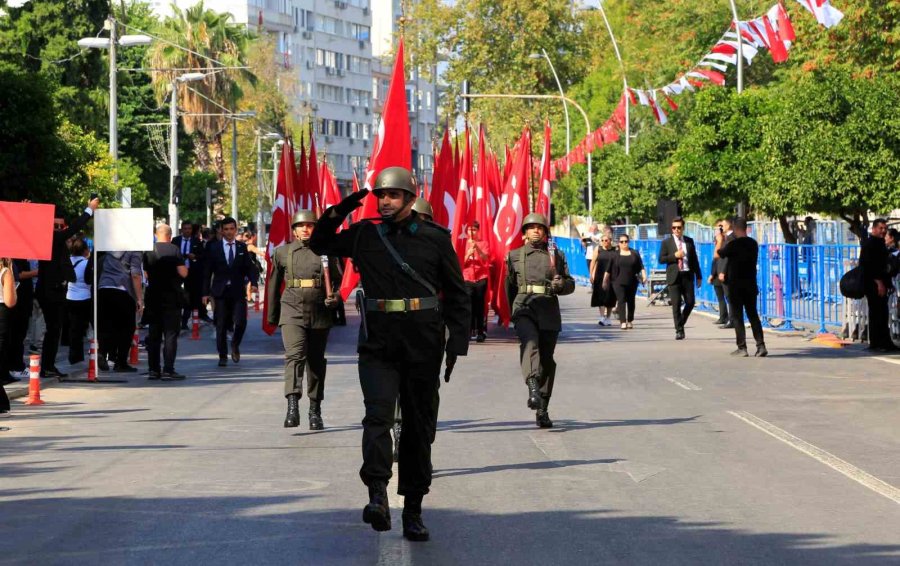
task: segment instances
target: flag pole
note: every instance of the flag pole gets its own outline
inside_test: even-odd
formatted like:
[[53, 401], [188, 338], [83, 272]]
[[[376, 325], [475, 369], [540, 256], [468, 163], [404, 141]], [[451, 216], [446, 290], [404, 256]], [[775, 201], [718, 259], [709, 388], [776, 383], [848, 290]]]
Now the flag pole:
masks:
[[738, 94], [741, 94], [743, 90], [743, 63], [744, 63], [742, 46], [743, 42], [740, 26], [740, 22], [736, 6], [735, 0], [730, 0], [730, 3], [733, 15], [734, 24], [737, 37], [737, 90]]
[[603, 7], [603, 0], [598, 1], [598, 7], [605, 24], [612, 43], [617, 60], [619, 64], [623, 79], [623, 95], [625, 98], [625, 149], [626, 155], [630, 154], [630, 121], [629, 102], [627, 77], [617, 41]]

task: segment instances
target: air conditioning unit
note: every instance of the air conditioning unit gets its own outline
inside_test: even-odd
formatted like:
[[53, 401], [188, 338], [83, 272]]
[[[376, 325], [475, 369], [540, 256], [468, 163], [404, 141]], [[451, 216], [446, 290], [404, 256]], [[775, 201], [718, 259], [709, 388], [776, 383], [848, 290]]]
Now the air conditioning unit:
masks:
[[333, 137], [331, 136], [325, 136], [325, 142], [328, 143], [332, 143], [333, 141]]
[[353, 138], [349, 138], [349, 144], [352, 145], [354, 144], [355, 140]]
[[363, 7], [363, 14], [364, 16], [368, 16], [370, 10], [368, 6], [364, 6], [366, 7]]
[[306, 30], [301, 33], [303, 39], [308, 40], [312, 39], [313, 35], [312, 31]]
[[317, 111], [319, 108], [317, 103], [312, 103], [310, 106], [313, 111]]
[[367, 146], [369, 145], [367, 140], [363, 140], [363, 147], [365, 148], [369, 147]]
[[355, 114], [357, 110], [355, 106], [351, 106], [351, 113]]
[[337, 3], [339, 9], [345, 9], [348, 7], [348, 3], [344, 1], [340, 1]]
[[364, 49], [366, 44], [367, 43], [363, 40], [359, 40], [358, 43], [360, 49]]
[[313, 61], [309, 60], [307, 60], [306, 63], [306, 68], [309, 69], [313, 69], [314, 67], [314, 65]]
[[336, 71], [337, 70], [333, 67], [326, 67], [326, 74], [330, 75], [334, 75]]
[[370, 108], [366, 107], [365, 110], [365, 114], [370, 116], [371, 112]]
[[346, 71], [343, 69], [337, 69], [337, 74], [339, 77], [343, 77], [346, 75]]

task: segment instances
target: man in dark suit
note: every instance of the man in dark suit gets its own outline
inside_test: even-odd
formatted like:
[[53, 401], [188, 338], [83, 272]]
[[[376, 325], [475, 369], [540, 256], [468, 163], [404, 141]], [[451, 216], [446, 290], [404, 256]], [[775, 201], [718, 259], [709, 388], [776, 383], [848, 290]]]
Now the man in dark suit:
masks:
[[189, 220], [182, 221], [180, 235], [172, 239], [171, 243], [178, 248], [188, 270], [188, 276], [185, 282], [185, 288], [189, 299], [188, 304], [183, 310], [181, 316], [181, 329], [186, 330], [193, 310], [197, 310], [201, 318], [208, 318], [201, 302], [203, 290], [203, 277], [205, 269], [203, 263], [204, 245], [194, 234], [193, 226]]
[[886, 220], [879, 218], [873, 221], [868, 238], [862, 243], [859, 258], [859, 265], [862, 271], [865, 292], [868, 308], [868, 334], [869, 350], [883, 352], [891, 352], [897, 349], [890, 336], [888, 298], [890, 292], [891, 282], [888, 263], [889, 253], [885, 243], [884, 236], [887, 230]]
[[731, 355], [745, 358], [749, 355], [746, 343], [746, 334], [743, 315], [746, 312], [757, 347], [755, 356], [765, 358], [768, 354], [764, 340], [764, 336], [757, 308], [758, 287], [757, 282], [758, 242], [747, 235], [747, 221], [743, 218], [736, 218], [733, 223], [734, 237], [718, 251], [719, 257], [728, 260], [725, 266], [724, 279], [728, 286], [731, 318], [735, 332], [737, 348]]
[[676, 332], [676, 340], [683, 340], [685, 336], [684, 327], [695, 304], [695, 287], [700, 288], [702, 281], [702, 275], [693, 239], [684, 235], [685, 222], [682, 217], [675, 217], [671, 224], [672, 236], [662, 242], [659, 253], [659, 262], [667, 265], [666, 272], [666, 279], [669, 294], [672, 305], [673, 318]]
[[52, 245], [52, 256], [50, 260], [43, 260], [39, 262], [36, 296], [44, 315], [46, 328], [41, 355], [41, 377], [51, 377], [62, 378], [67, 376], [56, 368], [55, 362], [61, 335], [63, 313], [66, 306], [66, 283], [75, 281], [75, 272], [71, 262], [67, 245], [67, 241], [85, 227], [99, 206], [99, 198], [94, 198], [89, 202], [87, 207], [80, 217], [68, 226], [63, 218], [55, 218]]
[[231, 356], [234, 363], [240, 362], [240, 344], [247, 325], [247, 305], [245, 291], [246, 285], [249, 281], [254, 292], [258, 292], [258, 272], [253, 263], [246, 244], [236, 240], [237, 232], [236, 219], [228, 217], [221, 222], [223, 240], [212, 243], [206, 251], [205, 272], [203, 280], [202, 305], [206, 305], [211, 296], [214, 300], [214, 317], [220, 368], [227, 366], [228, 349], [227, 344], [227, 337], [229, 322], [233, 323], [234, 332], [231, 345]]

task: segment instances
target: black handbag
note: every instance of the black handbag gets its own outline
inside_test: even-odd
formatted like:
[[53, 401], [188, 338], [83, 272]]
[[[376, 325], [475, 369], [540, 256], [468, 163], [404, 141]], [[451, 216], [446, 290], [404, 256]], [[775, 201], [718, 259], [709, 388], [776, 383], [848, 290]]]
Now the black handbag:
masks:
[[845, 297], [852, 299], [860, 299], [864, 297], [865, 293], [865, 287], [863, 279], [863, 275], [860, 265], [851, 269], [842, 276], [839, 283], [840, 292]]

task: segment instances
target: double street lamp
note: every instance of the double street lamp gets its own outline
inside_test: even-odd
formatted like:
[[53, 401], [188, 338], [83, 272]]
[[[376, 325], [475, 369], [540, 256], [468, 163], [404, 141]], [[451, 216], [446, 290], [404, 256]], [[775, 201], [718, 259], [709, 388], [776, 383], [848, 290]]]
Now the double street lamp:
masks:
[[112, 163], [113, 184], [116, 188], [118, 194], [118, 174], [117, 167], [118, 147], [117, 124], [117, 66], [116, 59], [117, 47], [147, 46], [152, 42], [151, 36], [143, 35], [124, 35], [117, 38], [116, 21], [111, 15], [104, 23], [104, 28], [109, 31], [109, 38], [93, 37], [80, 39], [77, 43], [82, 49], [109, 49], [109, 91], [110, 95], [109, 110], [109, 150]]

